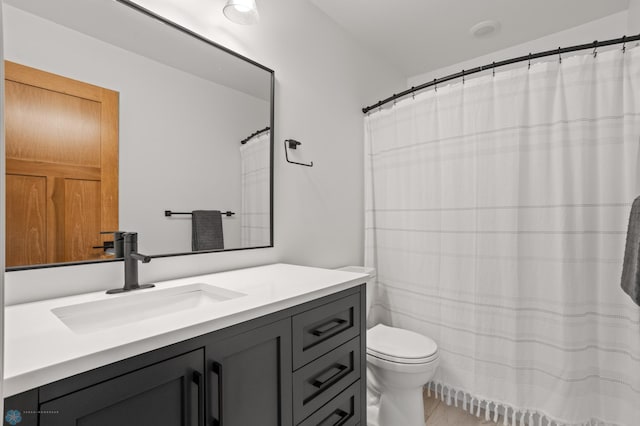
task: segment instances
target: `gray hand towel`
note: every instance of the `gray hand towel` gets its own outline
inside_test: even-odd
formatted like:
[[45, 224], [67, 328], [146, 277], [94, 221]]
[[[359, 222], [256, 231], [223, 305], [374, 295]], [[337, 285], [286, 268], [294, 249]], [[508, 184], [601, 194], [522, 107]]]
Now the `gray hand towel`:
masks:
[[623, 290], [631, 297], [634, 302], [640, 306], [640, 196], [633, 201], [630, 214], [623, 265], [621, 284]]
[[220, 211], [214, 210], [197, 210], [192, 212], [192, 251], [207, 250], [224, 249], [222, 219]]

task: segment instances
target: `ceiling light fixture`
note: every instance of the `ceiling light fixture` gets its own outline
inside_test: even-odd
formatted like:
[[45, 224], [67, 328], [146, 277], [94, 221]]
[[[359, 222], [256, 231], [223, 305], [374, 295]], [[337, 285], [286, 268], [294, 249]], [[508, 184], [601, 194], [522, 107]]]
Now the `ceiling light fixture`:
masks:
[[470, 28], [469, 33], [474, 36], [479, 38], [482, 37], [486, 37], [494, 33], [498, 30], [500, 26], [499, 22], [491, 20], [486, 20], [476, 24]]
[[256, 24], [259, 20], [259, 16], [255, 0], [228, 0], [223, 9], [224, 15], [232, 22], [244, 25], [249, 25]]

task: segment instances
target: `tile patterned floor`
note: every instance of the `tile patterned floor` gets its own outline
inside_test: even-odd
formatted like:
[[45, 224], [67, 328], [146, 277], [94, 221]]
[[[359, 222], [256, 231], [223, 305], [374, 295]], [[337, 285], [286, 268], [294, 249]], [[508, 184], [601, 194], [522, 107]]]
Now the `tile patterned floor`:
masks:
[[[490, 425], [495, 425], [494, 422], [485, 420], [485, 413], [481, 410], [481, 417], [477, 417], [472, 415], [458, 407], [453, 406], [449, 406], [444, 402], [438, 399], [432, 397], [428, 397], [425, 390], [424, 396], [425, 410], [425, 418], [426, 426], [467, 426]], [[498, 422], [501, 424], [501, 417]]]

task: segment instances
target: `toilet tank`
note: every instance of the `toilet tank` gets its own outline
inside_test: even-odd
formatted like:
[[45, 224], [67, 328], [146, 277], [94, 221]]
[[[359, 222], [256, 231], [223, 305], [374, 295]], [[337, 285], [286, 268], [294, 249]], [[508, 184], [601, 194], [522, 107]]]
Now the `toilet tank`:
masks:
[[366, 283], [366, 316], [368, 320], [371, 306], [375, 295], [375, 289], [376, 269], [371, 267], [355, 266], [344, 266], [346, 267], [337, 268], [337, 270], [366, 274], [369, 276]]

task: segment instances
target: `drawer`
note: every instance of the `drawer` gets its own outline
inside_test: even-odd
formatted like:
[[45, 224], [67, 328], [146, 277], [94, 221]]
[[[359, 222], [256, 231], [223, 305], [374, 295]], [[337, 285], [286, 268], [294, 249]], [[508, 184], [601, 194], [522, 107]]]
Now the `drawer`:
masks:
[[339, 395], [299, 424], [299, 426], [358, 426], [361, 416], [360, 412], [361, 406], [360, 400], [361, 384], [360, 380], [358, 380], [341, 393]]
[[294, 370], [304, 365], [355, 337], [360, 334], [360, 293], [326, 304], [294, 316], [292, 320], [292, 330], [293, 366]]
[[335, 397], [360, 378], [360, 338], [356, 337], [338, 348], [297, 370], [293, 375], [293, 407], [294, 423], [299, 423]]

